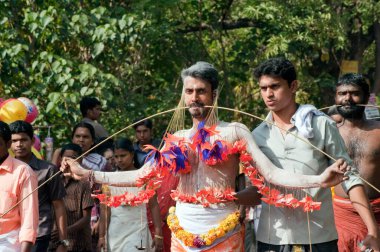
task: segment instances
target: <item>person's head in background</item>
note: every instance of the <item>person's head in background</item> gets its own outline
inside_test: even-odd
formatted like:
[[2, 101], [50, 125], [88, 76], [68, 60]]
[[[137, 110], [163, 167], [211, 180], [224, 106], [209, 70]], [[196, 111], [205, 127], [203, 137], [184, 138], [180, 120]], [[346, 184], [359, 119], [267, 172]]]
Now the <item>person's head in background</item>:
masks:
[[103, 137], [96, 140], [95, 145], [97, 145], [96, 149], [93, 151], [104, 157], [107, 161], [107, 167], [104, 169], [107, 171], [113, 171], [115, 170], [114, 151], [114, 143], [113, 139], [109, 139], [105, 141], [106, 137]]
[[33, 128], [31, 124], [27, 122], [19, 120], [12, 123], [9, 126], [12, 135], [11, 136], [12, 141], [11, 148], [16, 158], [22, 161], [27, 163], [31, 160], [33, 155], [32, 151], [32, 147], [34, 143], [34, 135]]
[[[76, 159], [82, 155], [82, 148], [78, 145], [73, 143], [69, 143], [63, 146], [62, 147], [60, 153], [60, 159], [61, 161], [63, 157], [68, 157], [74, 159]], [[78, 161], [80, 164], [81, 160], [81, 159], [79, 159]], [[60, 167], [60, 164], [59, 165]]]
[[336, 106], [334, 105], [335, 106], [331, 106], [327, 112], [327, 115], [331, 118], [337, 123], [335, 124], [340, 124], [344, 119], [339, 113]]
[[80, 102], [80, 110], [82, 114], [83, 118], [88, 118], [95, 121], [95, 120], [99, 120], [102, 111], [100, 102], [97, 98], [93, 97], [90, 97], [86, 96], [85, 98], [84, 96]]
[[80, 122], [74, 126], [72, 133], [72, 143], [79, 145], [82, 149], [83, 153], [89, 150], [93, 145], [95, 141], [95, 131], [92, 125], [88, 123], [84, 122]]
[[8, 155], [8, 150], [11, 146], [11, 132], [9, 126], [9, 125], [4, 122], [0, 121], [0, 159], [5, 159]]
[[117, 169], [118, 170], [123, 171], [132, 170], [136, 169], [134, 165], [134, 151], [133, 144], [129, 139], [125, 138], [120, 138], [115, 141], [114, 148], [114, 154], [115, 162]]
[[366, 80], [363, 75], [355, 73], [348, 73], [341, 76], [338, 81], [336, 85], [335, 104], [338, 105], [337, 109], [340, 115], [342, 115], [345, 119], [354, 120], [360, 120], [364, 118], [365, 106], [358, 106], [358, 104], [367, 104], [370, 96], [369, 86]]
[[[149, 119], [142, 121], [137, 124], [133, 126], [135, 130], [135, 134], [137, 141], [140, 146], [143, 146], [147, 144], [150, 144], [152, 140], [152, 129], [153, 125], [151, 120]], [[136, 122], [141, 120], [142, 119], [138, 119], [134, 121]]]
[[114, 171], [115, 165], [114, 151], [113, 148], [107, 148], [103, 150], [101, 154], [107, 161], [107, 165], [108, 169], [106, 170]]

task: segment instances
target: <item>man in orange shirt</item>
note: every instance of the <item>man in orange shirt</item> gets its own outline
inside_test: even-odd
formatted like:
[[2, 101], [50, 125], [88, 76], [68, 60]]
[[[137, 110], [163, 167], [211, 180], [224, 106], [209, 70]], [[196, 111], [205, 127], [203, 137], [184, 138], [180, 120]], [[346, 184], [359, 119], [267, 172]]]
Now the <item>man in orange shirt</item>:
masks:
[[11, 132], [7, 124], [0, 121], [0, 209], [0, 251], [5, 252], [17, 251], [30, 252], [33, 245], [36, 239], [38, 224], [38, 196], [37, 192], [33, 193], [13, 209], [7, 213], [14, 205], [32, 192], [37, 186], [37, 177], [29, 166], [23, 162], [13, 158], [9, 155], [8, 150], [11, 144]]

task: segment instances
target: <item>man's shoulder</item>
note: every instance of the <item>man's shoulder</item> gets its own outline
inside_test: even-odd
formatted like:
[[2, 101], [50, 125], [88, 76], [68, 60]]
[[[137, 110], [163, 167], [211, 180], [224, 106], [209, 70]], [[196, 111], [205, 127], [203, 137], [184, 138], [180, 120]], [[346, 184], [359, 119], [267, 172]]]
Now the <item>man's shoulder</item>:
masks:
[[268, 123], [264, 121], [262, 122], [257, 126], [253, 129], [252, 133], [254, 136], [258, 136], [264, 134], [268, 129], [269, 131]]
[[246, 129], [248, 128], [245, 124], [238, 122], [229, 122], [221, 121], [218, 123], [218, 127], [225, 128], [242, 128]]
[[313, 128], [318, 127], [325, 125], [336, 127], [336, 122], [331, 118], [328, 115], [324, 114], [322, 115], [314, 115], [312, 118], [312, 126]]
[[53, 170], [57, 169], [55, 165], [45, 160], [39, 159], [38, 158], [34, 156], [34, 157], [30, 165], [34, 170], [47, 170], [51, 169]]
[[30, 170], [31, 172], [33, 171], [31, 167], [26, 163], [22, 161], [11, 156], [9, 156], [9, 161], [8, 165], [12, 165], [14, 171], [17, 170], [24, 170], [29, 172]]

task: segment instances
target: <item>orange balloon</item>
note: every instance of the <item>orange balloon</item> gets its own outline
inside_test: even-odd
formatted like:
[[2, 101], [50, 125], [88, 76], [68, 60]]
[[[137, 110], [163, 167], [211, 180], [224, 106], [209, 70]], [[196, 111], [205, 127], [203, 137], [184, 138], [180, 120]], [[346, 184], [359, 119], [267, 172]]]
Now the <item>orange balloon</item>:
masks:
[[13, 98], [5, 101], [1, 104], [0, 113], [0, 120], [8, 124], [18, 120], [24, 120], [26, 119], [28, 110], [27, 109], [23, 102], [22, 102], [17, 99], [13, 99]]

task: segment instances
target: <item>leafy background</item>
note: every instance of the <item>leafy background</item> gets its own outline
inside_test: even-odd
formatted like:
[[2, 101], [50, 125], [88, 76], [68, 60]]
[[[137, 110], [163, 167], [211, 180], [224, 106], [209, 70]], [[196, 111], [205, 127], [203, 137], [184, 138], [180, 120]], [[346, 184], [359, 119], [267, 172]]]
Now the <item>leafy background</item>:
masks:
[[[0, 0], [0, 95], [4, 98], [25, 96], [33, 100], [38, 106], [40, 113], [33, 126], [52, 126], [51, 132], [57, 143], [68, 141], [72, 127], [80, 120], [79, 101], [85, 94], [98, 97], [107, 111], [103, 115], [101, 122], [112, 133], [128, 125], [136, 118], [149, 115], [172, 108], [178, 103], [181, 91], [180, 70], [199, 60], [212, 62], [220, 71], [223, 88], [219, 105], [240, 109], [263, 117], [266, 113], [256, 82], [252, 76], [252, 69], [266, 58], [280, 55], [289, 58], [297, 67], [300, 83], [300, 88], [297, 97], [298, 101], [311, 103], [319, 107], [331, 105], [334, 92], [333, 87], [339, 75], [342, 60], [358, 60], [360, 65], [360, 72], [367, 76], [375, 93], [380, 93], [380, 2], [373, 0], [350, 1], [344, 0], [331, 1], [323, 0], [271, 0], [267, 1], [251, 0], [195, 0], [83, 1]], [[222, 112], [221, 117], [226, 120], [240, 120], [252, 128], [259, 122], [238, 114]], [[170, 115], [154, 118], [156, 135], [162, 134], [170, 119]], [[47, 128], [41, 128], [40, 133], [43, 137], [47, 135]], [[133, 132], [129, 130], [125, 135], [132, 136]]]

